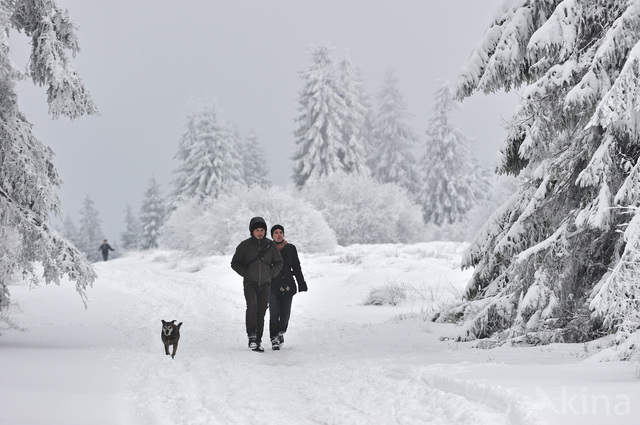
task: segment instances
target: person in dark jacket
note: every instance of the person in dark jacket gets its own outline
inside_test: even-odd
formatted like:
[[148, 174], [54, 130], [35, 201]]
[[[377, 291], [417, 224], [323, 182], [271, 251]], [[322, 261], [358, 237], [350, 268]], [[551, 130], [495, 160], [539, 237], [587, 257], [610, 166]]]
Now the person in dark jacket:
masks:
[[279, 251], [273, 241], [265, 237], [267, 229], [266, 222], [260, 217], [253, 217], [250, 222], [249, 228], [251, 237], [241, 242], [237, 247], [231, 261], [231, 268], [243, 277], [244, 293], [246, 304], [246, 329], [249, 341], [249, 348], [262, 352], [261, 341], [264, 329], [264, 318], [266, 311], [269, 297], [271, 280], [279, 273], [283, 265], [283, 261]]
[[104, 238], [103, 243], [99, 248], [99, 249], [102, 253], [103, 260], [105, 261], [109, 260], [108, 259], [109, 250], [114, 251], [114, 250], [108, 243], [107, 239], [105, 239]]
[[271, 235], [281, 254], [284, 264], [283, 268], [277, 276], [272, 280], [271, 287], [271, 292], [269, 298], [270, 322], [270, 337], [273, 350], [279, 350], [284, 341], [284, 335], [287, 330], [291, 312], [292, 301], [293, 295], [297, 292], [304, 292], [308, 290], [302, 271], [296, 247], [292, 244], [288, 243], [284, 238], [284, 227], [276, 223], [271, 229]]

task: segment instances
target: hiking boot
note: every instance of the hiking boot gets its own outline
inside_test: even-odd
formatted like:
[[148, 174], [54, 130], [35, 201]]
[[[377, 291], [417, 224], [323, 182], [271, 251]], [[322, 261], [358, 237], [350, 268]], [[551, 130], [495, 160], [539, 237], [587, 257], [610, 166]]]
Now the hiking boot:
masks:
[[280, 331], [277, 337], [279, 342], [280, 347], [282, 344], [283, 346], [284, 340], [284, 336], [283, 336], [285, 332], [284, 331]]
[[280, 348], [280, 344], [279, 337], [277, 336], [271, 339], [272, 347], [273, 350], [279, 350]]
[[257, 336], [254, 334], [248, 336], [249, 341], [248, 342], [248, 347], [253, 350], [255, 350], [259, 345], [257, 342]]
[[258, 343], [256, 343], [256, 347], [252, 349], [252, 351], [259, 352], [264, 352], [264, 348]]

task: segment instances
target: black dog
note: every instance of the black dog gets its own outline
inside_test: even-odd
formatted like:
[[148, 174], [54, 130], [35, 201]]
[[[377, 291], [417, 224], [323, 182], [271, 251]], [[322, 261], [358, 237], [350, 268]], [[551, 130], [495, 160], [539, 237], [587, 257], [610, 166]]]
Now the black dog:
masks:
[[173, 351], [170, 357], [174, 358], [177, 350], [178, 344], [180, 337], [180, 329], [182, 322], [176, 325], [174, 320], [170, 321], [166, 321], [162, 320], [162, 327], [161, 338], [165, 348], [165, 354], [169, 356], [169, 346], [173, 344]]

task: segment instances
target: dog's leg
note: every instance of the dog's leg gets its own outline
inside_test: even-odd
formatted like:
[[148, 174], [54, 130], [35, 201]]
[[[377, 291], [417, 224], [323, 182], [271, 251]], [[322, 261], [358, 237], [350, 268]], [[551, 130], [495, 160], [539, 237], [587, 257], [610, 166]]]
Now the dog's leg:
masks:
[[167, 355], [171, 354], [169, 352], [169, 346], [168, 344], [164, 344], [165, 352], [166, 356]]
[[178, 344], [177, 340], [173, 345], [173, 351], [171, 356], [173, 359], [175, 355], [177, 350]]

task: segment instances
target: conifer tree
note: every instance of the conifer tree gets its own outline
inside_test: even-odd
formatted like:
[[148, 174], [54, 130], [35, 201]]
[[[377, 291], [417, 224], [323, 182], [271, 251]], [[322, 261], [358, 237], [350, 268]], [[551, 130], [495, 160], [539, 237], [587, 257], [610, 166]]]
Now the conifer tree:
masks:
[[[241, 144], [241, 149], [243, 162], [244, 180], [248, 186], [257, 185], [266, 188], [271, 186], [271, 182], [268, 176], [269, 172], [267, 157], [253, 129], [247, 138]], [[240, 135], [236, 136], [240, 139]]]
[[77, 247], [79, 240], [79, 232], [75, 224], [70, 216], [66, 214], [63, 224], [62, 231], [62, 235]]
[[[350, 121], [354, 114], [349, 108], [344, 89], [341, 85], [340, 78], [337, 73], [336, 66], [328, 45], [310, 47], [313, 64], [309, 69], [301, 73], [303, 83], [299, 93], [298, 115], [295, 120], [296, 128], [294, 132], [296, 151], [293, 156], [294, 166], [293, 178], [296, 185], [301, 187], [310, 179], [316, 179], [340, 171], [348, 173], [367, 173], [362, 156], [362, 148], [356, 139], [345, 140], [345, 123]], [[352, 129], [346, 132], [349, 136], [353, 135]]]
[[152, 177], [148, 187], [145, 192], [139, 215], [140, 231], [140, 237], [138, 243], [138, 247], [143, 250], [153, 249], [158, 247], [158, 239], [161, 227], [164, 223], [166, 213], [166, 209], [164, 201], [161, 195], [160, 187], [155, 178], [156, 177]]
[[207, 197], [216, 197], [221, 193], [239, 182], [243, 181], [242, 163], [239, 142], [228, 126], [219, 122], [218, 111], [213, 105], [203, 105], [188, 115], [186, 129], [180, 140], [178, 151], [174, 157], [181, 162], [175, 171], [176, 177], [173, 183], [174, 187], [172, 197], [174, 201], [180, 197], [203, 199]]
[[[30, 123], [19, 109], [15, 83], [24, 76], [11, 61], [9, 33], [11, 29], [25, 34], [32, 41], [28, 72], [35, 85], [46, 87], [49, 112], [53, 117], [66, 116], [72, 119], [85, 114], [97, 114], [97, 110], [83, 82], [70, 62], [68, 52], [75, 56], [79, 48], [74, 26], [67, 11], [61, 10], [54, 1], [13, 0], [0, 2], [0, 237], [0, 310], [9, 304], [8, 282], [19, 272], [37, 282], [42, 275], [45, 283], [59, 283], [61, 276], [66, 275], [76, 282], [76, 289], [85, 301], [84, 290], [95, 280], [95, 271], [80, 252], [50, 225], [50, 215], [59, 214], [59, 201], [55, 191], [60, 186], [61, 181], [53, 164], [53, 152], [33, 136]], [[37, 260], [43, 267], [45, 272], [36, 274], [33, 265]]]
[[433, 114], [429, 119], [426, 134], [426, 142], [423, 155], [418, 165], [417, 199], [422, 208], [425, 223], [432, 222], [437, 225], [450, 224], [462, 221], [472, 207], [488, 193], [490, 186], [487, 175], [477, 162], [470, 148], [469, 140], [453, 122], [451, 112], [458, 107], [451, 88], [447, 82], [442, 82], [436, 93]]
[[125, 211], [125, 221], [126, 227], [125, 231], [121, 235], [121, 244], [124, 249], [130, 250], [134, 250], [138, 248], [138, 244], [140, 240], [140, 226], [138, 220], [134, 215], [131, 207], [127, 204]]
[[86, 254], [88, 260], [95, 262], [101, 260], [101, 256], [98, 249], [101, 244], [104, 237], [101, 227], [101, 222], [98, 211], [95, 208], [93, 200], [87, 195], [83, 203], [83, 206], [80, 212], [80, 225], [78, 233], [78, 241], [77, 243], [78, 249]]
[[410, 115], [407, 110], [404, 99], [399, 89], [399, 80], [393, 71], [387, 70], [383, 84], [377, 98], [377, 107], [372, 118], [371, 141], [371, 147], [369, 151], [369, 164], [375, 179], [382, 183], [395, 183], [408, 190], [412, 193], [416, 192], [416, 177], [415, 172], [416, 162], [413, 151], [418, 139], [413, 130], [406, 122]]
[[339, 65], [340, 75], [340, 86], [343, 92], [343, 96], [345, 104], [345, 114], [342, 118], [342, 139], [345, 146], [345, 155], [342, 161], [344, 165], [344, 170], [347, 174], [366, 175], [370, 174], [369, 168], [366, 162], [366, 153], [368, 144], [367, 135], [366, 120], [368, 111], [365, 105], [366, 100], [360, 72], [353, 64], [346, 54]]
[[504, 338], [518, 336], [529, 341], [584, 341], [609, 332], [628, 333], [638, 329], [638, 286], [632, 284], [639, 277], [637, 216], [640, 188], [640, 144], [638, 123], [640, 68], [640, 2], [617, 0], [582, 2], [557, 1], [517, 1], [505, 5], [471, 55], [458, 83], [458, 97], [463, 98], [479, 90], [487, 93], [521, 87], [520, 104], [509, 123], [509, 132], [501, 150], [499, 172], [521, 176], [519, 191], [495, 212], [472, 243], [464, 259], [466, 266], [476, 268], [466, 291], [466, 302], [446, 310], [440, 319], [463, 317], [466, 321], [459, 336], [464, 339], [488, 337]]

